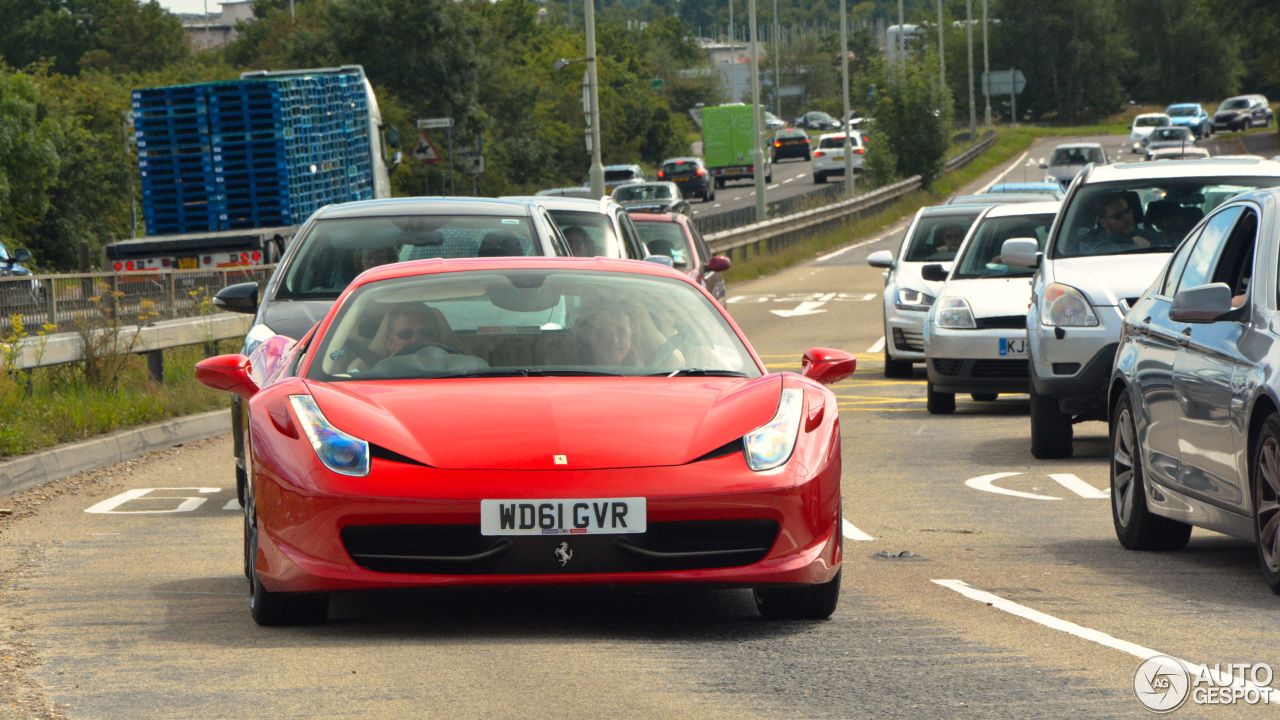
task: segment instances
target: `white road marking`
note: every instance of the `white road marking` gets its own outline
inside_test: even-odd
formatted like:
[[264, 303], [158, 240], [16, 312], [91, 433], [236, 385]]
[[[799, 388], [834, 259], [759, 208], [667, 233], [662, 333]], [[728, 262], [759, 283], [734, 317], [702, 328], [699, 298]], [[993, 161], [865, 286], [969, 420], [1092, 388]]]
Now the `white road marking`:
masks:
[[[961, 580], [942, 580], [936, 579], [932, 582], [1007, 613], [1036, 623], [1054, 630], [1066, 633], [1145, 660], [1155, 656], [1174, 656], [1145, 647], [1038, 611], [988, 592], [980, 590]], [[1187, 668], [1207, 673], [1223, 686], [1246, 687], [1255, 686], [1248, 681], [1228, 675], [1217, 669], [1179, 659]]]
[[867, 349], [866, 353], [879, 353], [884, 349], [886, 340], [884, 336], [881, 336], [871, 347]]
[[731, 304], [742, 301], [748, 296], [733, 296], [735, 297], [728, 298], [725, 302], [725, 304]]
[[781, 186], [780, 185], [775, 183], [775, 184], [765, 186], [767, 187], [765, 188], [769, 190], [776, 189]]
[[1105, 499], [1110, 497], [1110, 491], [1109, 487], [1106, 491], [1101, 491], [1072, 474], [1050, 474], [1049, 477], [1057, 482], [1064, 487], [1087, 499]]
[[873, 300], [878, 296], [874, 293], [869, 293], [864, 295], [862, 299], [864, 301], [869, 301]]
[[716, 203], [711, 207], [716, 208], [721, 207], [721, 205], [720, 203]]
[[1010, 172], [1017, 167], [1020, 162], [1029, 154], [1029, 150], [1025, 152], [1007, 168], [988, 184], [979, 190], [977, 194], [981, 194], [984, 193], [1004, 178]]
[[160, 496], [144, 498], [148, 500], [181, 501], [175, 508], [156, 510], [116, 510], [121, 506], [131, 501], [143, 498], [153, 491], [194, 491], [201, 494], [210, 494], [219, 492], [220, 488], [190, 487], [181, 488], [140, 488], [129, 490], [92, 506], [83, 512], [93, 514], [150, 514], [188, 512], [195, 510], [206, 502], [207, 498], [196, 496]]
[[826, 309], [819, 309], [825, 304], [825, 300], [816, 302], [808, 301], [800, 303], [796, 308], [788, 310], [771, 310], [770, 312], [776, 315], [786, 318], [824, 313]]
[[222, 510], [234, 511], [238, 511], [243, 509], [238, 500], [239, 499], [231, 499], [227, 504], [223, 506]]
[[966, 480], [964, 484], [969, 487], [984, 491], [1029, 499], [1044, 500], [1060, 500], [1056, 497], [1015, 491], [995, 486], [994, 481], [1002, 478], [1019, 475], [1019, 472], [1006, 472], [981, 476]]
[[857, 528], [847, 520], [842, 520], [842, 533], [845, 538], [856, 541], [871, 541], [875, 539]]
[[838, 250], [816, 258], [815, 262], [824, 262], [851, 250], [877, 242], [889, 235], [894, 234], [891, 232], [887, 232], [865, 241], [850, 245]]
[[785, 180], [784, 179], [783, 184], [792, 182], [797, 178], [789, 178]]

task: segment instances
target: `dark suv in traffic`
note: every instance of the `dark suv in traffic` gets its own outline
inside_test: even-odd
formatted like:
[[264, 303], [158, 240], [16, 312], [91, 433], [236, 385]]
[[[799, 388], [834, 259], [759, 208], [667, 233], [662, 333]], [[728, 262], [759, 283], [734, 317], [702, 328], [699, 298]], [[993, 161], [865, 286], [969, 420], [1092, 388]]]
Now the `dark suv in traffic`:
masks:
[[791, 128], [780, 130], [775, 134], [773, 141], [773, 162], [786, 158], [800, 158], [806, 161], [810, 160], [811, 150], [810, 140], [807, 133], [803, 130]]
[[1221, 103], [1211, 118], [1212, 129], [1216, 131], [1221, 130], [1232, 130], [1243, 131], [1255, 126], [1268, 127], [1274, 117], [1266, 96], [1255, 94], [1229, 98]]
[[657, 180], [672, 182], [676, 184], [685, 198], [698, 197], [705, 201], [715, 200], [715, 187], [710, 173], [703, 159], [698, 157], [678, 157], [665, 160], [657, 176]]

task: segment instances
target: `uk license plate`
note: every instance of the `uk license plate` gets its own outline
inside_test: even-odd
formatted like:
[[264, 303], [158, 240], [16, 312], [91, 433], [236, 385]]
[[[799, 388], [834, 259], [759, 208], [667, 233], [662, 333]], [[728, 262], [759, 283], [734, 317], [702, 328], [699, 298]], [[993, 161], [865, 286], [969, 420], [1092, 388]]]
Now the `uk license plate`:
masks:
[[679, 176], [674, 176], [670, 179], [674, 182], [682, 182], [689, 181], [692, 177], [685, 175]]
[[179, 269], [198, 269], [198, 260], [194, 257], [177, 258], [177, 265]]
[[999, 341], [999, 352], [1000, 356], [1025, 356], [1027, 352], [1026, 346], [1027, 342], [1025, 338], [1015, 339], [1000, 338]]
[[486, 536], [561, 535], [594, 534], [621, 534], [644, 533], [646, 529], [646, 499], [642, 497], [624, 498], [556, 499], [539, 500], [533, 499], [510, 500], [488, 499], [481, 500], [481, 533]]
[[833, 162], [842, 162], [843, 160], [843, 155], [834, 155], [829, 159]]

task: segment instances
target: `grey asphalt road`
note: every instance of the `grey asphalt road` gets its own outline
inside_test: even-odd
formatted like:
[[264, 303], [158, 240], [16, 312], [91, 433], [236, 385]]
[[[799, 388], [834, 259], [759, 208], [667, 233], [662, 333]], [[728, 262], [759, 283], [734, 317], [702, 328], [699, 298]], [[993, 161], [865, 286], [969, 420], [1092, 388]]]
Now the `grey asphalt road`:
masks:
[[[263, 630], [249, 618], [228, 437], [202, 442], [0, 500], [0, 583], [0, 718], [275, 718], [279, 717], [550, 718], [986, 718], [1147, 717], [1132, 691], [1137, 660], [1127, 642], [1197, 663], [1280, 662], [1268, 618], [1278, 602], [1260, 579], [1251, 545], [1199, 530], [1182, 553], [1136, 553], [1123, 550], [1113, 538], [1107, 497], [1107, 444], [1103, 425], [1081, 427], [1075, 458], [1041, 463], [1029, 455], [1026, 396], [981, 403], [959, 399], [955, 416], [930, 416], [924, 409], [924, 379], [886, 380], [880, 362], [880, 273], [863, 263], [868, 252], [895, 245], [899, 226], [777, 275], [730, 289], [730, 308], [772, 370], [797, 370], [804, 349], [823, 345], [857, 353], [859, 373], [834, 388], [840, 399], [846, 536], [842, 600], [835, 615], [825, 622], [766, 622], [757, 616], [748, 591], [584, 589], [426, 591], [337, 595], [327, 625]], [[1261, 706], [1180, 709], [1191, 717], [1252, 717], [1272, 714]], [[1008, 180], [1040, 152], [1034, 149], [964, 191], [976, 191], [1009, 167]], [[790, 313], [807, 301], [810, 314]]]
[[[766, 199], [772, 201], [793, 196], [824, 187], [813, 182], [810, 162], [799, 159], [785, 159], [773, 165], [773, 182], [766, 186]], [[723, 188], [716, 190], [716, 200], [708, 202], [692, 202], [691, 216], [696, 218], [742, 208], [754, 206], [755, 200], [755, 189], [753, 181], [747, 180], [729, 183]]]

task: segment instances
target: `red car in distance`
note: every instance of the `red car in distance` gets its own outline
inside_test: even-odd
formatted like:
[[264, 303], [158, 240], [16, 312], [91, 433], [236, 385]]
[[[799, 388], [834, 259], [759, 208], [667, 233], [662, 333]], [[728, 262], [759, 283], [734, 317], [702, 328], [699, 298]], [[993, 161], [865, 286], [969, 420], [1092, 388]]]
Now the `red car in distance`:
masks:
[[704, 287], [718, 301], [723, 304], [726, 296], [726, 285], [722, 273], [730, 269], [731, 261], [727, 257], [713, 256], [692, 219], [680, 213], [645, 213], [635, 212], [630, 215], [651, 255], [664, 255], [672, 258], [674, 268], [687, 276], [691, 281]]
[[704, 289], [669, 267], [612, 258], [507, 258], [418, 260], [376, 267], [357, 277], [318, 324], [297, 340], [275, 335], [246, 356], [224, 355], [202, 361], [195, 368], [201, 383], [243, 396], [248, 407], [244, 561], [251, 584], [250, 613], [262, 626], [323, 622], [330, 591], [415, 587], [682, 583], [753, 588], [760, 613], [772, 618], [826, 618], [839, 602], [841, 562], [841, 444], [836, 396], [825, 386], [851, 376], [856, 362], [848, 353], [818, 348], [804, 353], [801, 374], [768, 372], [735, 323]]

